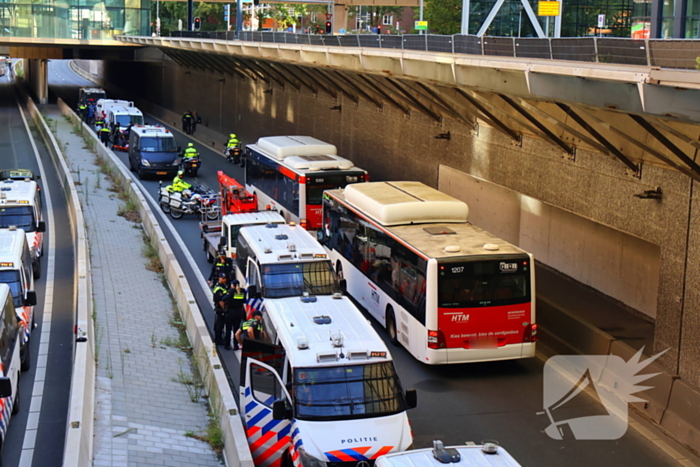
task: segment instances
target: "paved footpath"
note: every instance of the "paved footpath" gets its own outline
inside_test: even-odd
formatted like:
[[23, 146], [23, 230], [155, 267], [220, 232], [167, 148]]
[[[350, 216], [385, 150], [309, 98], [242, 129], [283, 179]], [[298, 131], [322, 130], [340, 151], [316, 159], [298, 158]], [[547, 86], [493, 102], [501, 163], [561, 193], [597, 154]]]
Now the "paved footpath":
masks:
[[122, 202], [108, 189], [111, 185], [99, 171], [93, 154], [87, 150], [81, 137], [72, 133], [72, 125], [62, 117], [57, 107], [48, 107], [45, 114], [57, 123], [58, 138], [77, 182], [88, 230], [91, 255], [93, 287], [96, 322], [97, 367], [94, 454], [94, 467], [172, 466], [177, 467], [224, 465], [214, 450], [205, 442], [184, 435], [188, 432], [199, 434], [205, 432], [208, 424], [207, 409], [203, 399], [192, 403], [193, 386], [181, 382], [190, 380], [192, 373], [186, 354], [171, 345], [178, 341], [179, 332], [170, 324], [173, 314], [170, 297], [159, 275], [146, 269], [141, 227], [116, 214]]

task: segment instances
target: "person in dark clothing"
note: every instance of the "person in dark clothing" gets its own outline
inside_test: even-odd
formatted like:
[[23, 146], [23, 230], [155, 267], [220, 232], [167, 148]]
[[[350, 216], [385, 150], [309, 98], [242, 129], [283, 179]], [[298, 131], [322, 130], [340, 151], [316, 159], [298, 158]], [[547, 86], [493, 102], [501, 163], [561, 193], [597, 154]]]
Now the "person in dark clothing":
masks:
[[212, 286], [213, 283], [219, 275], [221, 273], [225, 273], [227, 278], [230, 280], [233, 279], [233, 275], [234, 271], [233, 266], [231, 259], [227, 258], [225, 251], [220, 251], [216, 261], [213, 265], [208, 281], [209, 286]]
[[110, 130], [107, 126], [103, 126], [100, 130], [99, 132], [99, 136], [102, 143], [106, 146], [108, 146], [109, 141], [110, 137]]
[[248, 337], [250, 339], [263, 340], [267, 337], [263, 327], [262, 318], [262, 311], [257, 310], [252, 313], [252, 319], [243, 322], [240, 328], [236, 333], [235, 338], [242, 347], [244, 337]]
[[[239, 328], [246, 317], [245, 307], [246, 297], [246, 291], [240, 287], [239, 281], [234, 279], [231, 283], [231, 288], [229, 289], [225, 319], [225, 326], [224, 337], [225, 349], [230, 350], [230, 346], [232, 335]], [[238, 340], [234, 339], [234, 350], [239, 350], [239, 345]]]
[[183, 124], [183, 131], [187, 134], [191, 134], [192, 130], [193, 118], [192, 114], [190, 111], [186, 111], [183, 116], [182, 120]]
[[225, 343], [223, 339], [224, 337], [223, 333], [224, 329], [227, 304], [229, 288], [226, 273], [219, 273], [218, 282], [213, 289], [213, 302], [215, 314], [214, 333], [214, 340], [216, 345], [224, 345]]

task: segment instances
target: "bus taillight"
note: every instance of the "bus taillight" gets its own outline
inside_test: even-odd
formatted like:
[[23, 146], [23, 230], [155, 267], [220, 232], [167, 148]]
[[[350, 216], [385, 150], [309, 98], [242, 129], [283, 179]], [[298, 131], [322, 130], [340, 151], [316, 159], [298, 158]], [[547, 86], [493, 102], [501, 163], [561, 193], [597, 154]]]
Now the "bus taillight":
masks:
[[308, 223], [307, 219], [300, 219], [300, 221], [299, 223], [302, 228], [306, 230], [308, 230]]
[[529, 325], [525, 328], [525, 331], [523, 337], [523, 341], [524, 343], [533, 342], [533, 343], [537, 341], [537, 331], [538, 325], [534, 323]]
[[444, 334], [440, 331], [436, 331], [428, 330], [428, 348], [432, 349], [436, 349], [445, 348], [445, 343]]

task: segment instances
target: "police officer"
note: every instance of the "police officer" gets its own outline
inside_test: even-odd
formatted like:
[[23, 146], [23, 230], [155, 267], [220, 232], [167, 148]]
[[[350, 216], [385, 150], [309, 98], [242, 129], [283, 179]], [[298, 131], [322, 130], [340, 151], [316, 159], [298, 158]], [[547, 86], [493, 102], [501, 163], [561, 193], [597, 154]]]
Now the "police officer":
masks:
[[192, 142], [188, 143], [187, 147], [184, 152], [184, 157], [187, 158], [198, 157], [199, 155], [197, 150]]
[[110, 137], [111, 132], [109, 128], [107, 126], [103, 126], [100, 130], [99, 133], [100, 139], [105, 146], [108, 146], [108, 144]]
[[211, 272], [208, 281], [209, 286], [212, 286], [213, 282], [221, 273], [225, 273], [229, 280], [233, 278], [233, 265], [231, 259], [227, 258], [224, 250], [218, 252], [217, 261], [213, 264]]
[[263, 329], [262, 318], [262, 314], [258, 309], [252, 313], [252, 319], [245, 321], [235, 335], [236, 339], [242, 347], [244, 336], [252, 339], [261, 340], [265, 338], [265, 332]]
[[[228, 286], [227, 275], [224, 273], [220, 273], [218, 277], [218, 282], [213, 289], [213, 302], [215, 314], [214, 333], [214, 340], [216, 345], [225, 345], [224, 337], [223, 333], [224, 329], [226, 311], [229, 288]], [[227, 344], [230, 348], [230, 343]]]
[[229, 140], [228, 140], [226, 145], [227, 149], [231, 149], [235, 147], [239, 144], [239, 141], [236, 134], [231, 133], [229, 136]]
[[179, 170], [170, 187], [168, 187], [170, 192], [182, 192], [187, 189], [190, 189], [192, 185], [183, 180], [184, 175], [184, 171]]
[[[241, 324], [245, 319], [246, 314], [245, 309], [246, 294], [245, 290], [240, 287], [239, 281], [234, 279], [231, 283], [231, 287], [227, 295], [227, 305], [225, 317], [225, 331], [224, 335], [225, 349], [230, 351], [230, 344], [233, 331], [238, 330]], [[239, 345], [238, 340], [234, 340], [234, 350], [239, 350]]]
[[83, 121], [86, 121], [87, 113], [87, 106], [84, 104], [80, 104], [78, 108], [80, 116]]

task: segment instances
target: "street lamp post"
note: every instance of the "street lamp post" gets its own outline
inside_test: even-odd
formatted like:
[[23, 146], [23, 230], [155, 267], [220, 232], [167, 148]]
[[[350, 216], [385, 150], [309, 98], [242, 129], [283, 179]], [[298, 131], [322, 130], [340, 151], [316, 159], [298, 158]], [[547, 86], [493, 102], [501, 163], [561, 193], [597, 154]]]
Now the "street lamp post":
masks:
[[521, 32], [522, 14], [523, 8], [524, 8], [522, 4], [518, 4], [519, 14], [518, 33], [518, 37], [521, 37]]

